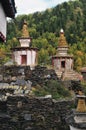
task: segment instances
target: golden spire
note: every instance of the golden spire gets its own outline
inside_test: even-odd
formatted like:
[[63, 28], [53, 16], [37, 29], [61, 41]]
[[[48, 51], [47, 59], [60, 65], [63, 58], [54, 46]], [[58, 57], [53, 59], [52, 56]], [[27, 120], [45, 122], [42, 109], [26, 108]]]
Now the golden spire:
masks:
[[76, 111], [79, 112], [84, 113], [82, 112], [86, 112], [86, 106], [85, 101], [85, 97], [82, 92], [83, 91], [79, 91], [79, 98], [78, 96], [79, 100], [78, 98], [78, 103]]
[[58, 46], [64, 47], [62, 46], [68, 46], [66, 39], [64, 35], [64, 32], [62, 28], [60, 32], [60, 37], [58, 42]]
[[25, 19], [24, 22], [22, 30], [22, 37], [26, 37], [25, 38], [29, 37], [29, 35], [27, 23]]

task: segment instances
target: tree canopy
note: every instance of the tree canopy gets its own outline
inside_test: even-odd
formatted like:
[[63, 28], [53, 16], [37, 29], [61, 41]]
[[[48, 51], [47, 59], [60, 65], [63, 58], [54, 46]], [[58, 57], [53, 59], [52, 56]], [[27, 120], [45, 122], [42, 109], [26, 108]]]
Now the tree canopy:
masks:
[[[5, 50], [10, 52], [10, 48], [13, 47], [17, 46], [19, 44], [17, 38], [21, 36], [21, 31], [24, 19], [25, 20], [26, 20], [28, 24], [28, 30], [30, 34], [30, 37], [32, 37], [32, 46], [34, 47], [38, 47], [39, 49], [39, 60], [38, 60], [40, 65], [41, 63], [50, 64], [49, 59], [50, 61], [50, 57], [56, 53], [56, 49], [58, 46], [58, 40], [60, 29], [63, 28], [64, 30], [67, 41], [70, 46], [69, 54], [70, 53], [74, 54], [74, 63], [75, 69], [79, 70], [79, 67], [86, 66], [86, 1], [84, 0], [77, 0], [73, 1], [65, 2], [61, 4], [60, 4], [53, 8], [48, 9], [42, 12], [36, 12], [32, 14], [24, 15], [20, 15], [18, 16], [13, 20], [8, 21], [7, 28], [7, 41], [4, 48], [9, 48]], [[1, 48], [3, 48], [3, 44], [0, 44]], [[77, 67], [78, 65], [78, 69]]]

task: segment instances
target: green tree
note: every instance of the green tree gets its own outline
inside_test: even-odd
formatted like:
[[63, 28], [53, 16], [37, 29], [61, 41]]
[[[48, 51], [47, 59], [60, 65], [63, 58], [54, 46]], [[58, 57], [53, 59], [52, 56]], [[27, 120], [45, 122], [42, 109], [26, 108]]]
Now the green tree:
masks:
[[39, 64], [42, 64], [47, 65], [49, 60], [49, 56], [48, 51], [42, 48], [39, 52], [38, 55], [38, 60]]

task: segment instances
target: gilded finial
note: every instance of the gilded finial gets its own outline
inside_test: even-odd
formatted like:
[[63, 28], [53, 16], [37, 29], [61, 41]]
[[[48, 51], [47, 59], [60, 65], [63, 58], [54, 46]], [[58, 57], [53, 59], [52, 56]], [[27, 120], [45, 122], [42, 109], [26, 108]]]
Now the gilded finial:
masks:
[[85, 99], [84, 93], [83, 95], [82, 91], [79, 91], [79, 98], [78, 96], [79, 100], [78, 98], [78, 103], [76, 111], [79, 112], [84, 113], [82, 112], [86, 112], [86, 108]]
[[60, 31], [60, 37], [58, 42], [58, 46], [68, 46], [66, 39], [64, 35], [64, 30], [62, 28]]
[[24, 38], [28, 37], [29, 37], [29, 35], [27, 23], [25, 19], [24, 22], [22, 30], [22, 37], [26, 37]]

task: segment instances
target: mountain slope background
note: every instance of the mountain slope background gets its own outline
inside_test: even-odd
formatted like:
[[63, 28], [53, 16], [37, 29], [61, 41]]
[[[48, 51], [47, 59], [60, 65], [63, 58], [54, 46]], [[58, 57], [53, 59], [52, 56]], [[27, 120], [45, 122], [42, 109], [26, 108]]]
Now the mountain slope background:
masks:
[[[61, 27], [62, 29], [63, 27], [67, 41], [70, 47], [69, 53], [72, 53], [74, 56], [74, 68], [78, 71], [79, 71], [81, 67], [86, 66], [86, 1], [84, 0], [78, 0], [72, 1], [70, 0], [69, 2], [65, 2], [56, 6], [56, 7], [48, 9], [42, 12], [37, 12], [32, 14], [26, 15], [21, 15], [17, 16], [14, 20], [8, 21], [7, 32], [7, 42], [4, 44], [0, 44], [0, 49], [1, 47], [2, 52], [10, 52], [10, 48], [19, 45], [19, 43], [17, 39], [17, 37], [21, 37], [22, 31], [21, 32], [22, 29], [23, 21], [26, 20], [28, 24], [28, 30], [30, 34], [30, 38], [31, 36], [33, 38], [32, 42], [32, 46], [34, 47], [38, 47], [39, 49], [38, 60], [39, 64], [50, 65], [51, 65], [51, 56], [55, 54], [56, 54], [56, 49], [58, 46], [58, 41]], [[6, 62], [9, 58], [7, 55], [3, 57], [5, 58], [4, 59], [3, 62]], [[3, 55], [1, 52], [0, 56]]]

